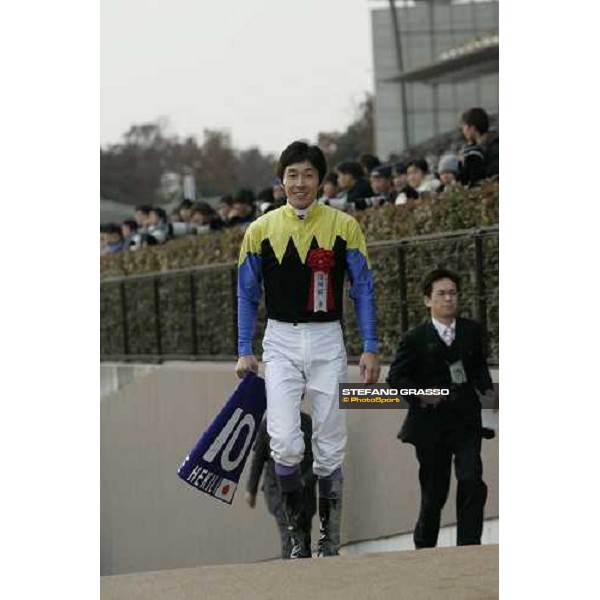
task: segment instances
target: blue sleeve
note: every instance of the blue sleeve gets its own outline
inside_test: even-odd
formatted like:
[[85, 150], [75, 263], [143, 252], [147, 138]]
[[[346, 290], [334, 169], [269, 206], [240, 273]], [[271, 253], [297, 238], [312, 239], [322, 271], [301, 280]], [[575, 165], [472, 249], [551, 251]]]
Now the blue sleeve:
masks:
[[243, 261], [238, 267], [238, 281], [237, 285], [238, 305], [238, 352], [239, 356], [252, 354], [252, 344], [257, 316], [258, 306], [261, 295], [262, 276], [261, 265], [261, 258], [258, 254], [248, 253]]
[[356, 316], [363, 345], [363, 352], [379, 352], [379, 346], [376, 331], [376, 315], [372, 272], [368, 265], [366, 256], [358, 249], [349, 249], [347, 253], [347, 264], [349, 277], [351, 285], [349, 293], [354, 302]]

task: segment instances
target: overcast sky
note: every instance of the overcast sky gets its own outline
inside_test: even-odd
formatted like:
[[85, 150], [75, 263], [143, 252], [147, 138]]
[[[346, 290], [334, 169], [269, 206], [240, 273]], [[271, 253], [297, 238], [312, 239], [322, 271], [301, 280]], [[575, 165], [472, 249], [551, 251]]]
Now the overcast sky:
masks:
[[352, 120], [365, 93], [374, 90], [370, 17], [371, 2], [366, 0], [137, 0], [101, 0], [101, 145], [117, 142], [131, 124], [152, 121], [159, 117], [168, 117], [170, 132], [180, 135], [196, 135], [201, 143], [203, 128], [229, 129], [236, 148], [258, 146], [262, 151], [278, 153], [293, 139], [307, 138], [315, 142], [318, 131], [343, 130]]

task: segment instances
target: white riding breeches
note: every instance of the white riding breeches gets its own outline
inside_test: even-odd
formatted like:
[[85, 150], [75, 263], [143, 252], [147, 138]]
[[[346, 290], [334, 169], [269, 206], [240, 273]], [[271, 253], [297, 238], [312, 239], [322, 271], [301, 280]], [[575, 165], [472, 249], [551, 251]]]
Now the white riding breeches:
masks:
[[346, 411], [338, 408], [338, 384], [347, 381], [347, 359], [340, 321], [300, 323], [296, 324], [277, 321], [269, 319], [263, 341], [267, 403], [267, 429], [271, 439], [271, 455], [276, 463], [290, 467], [301, 464], [304, 453], [304, 441], [301, 429], [300, 410], [301, 399], [305, 391], [309, 393], [312, 403], [313, 438], [312, 443], [314, 460], [313, 471], [316, 476], [325, 477], [343, 465], [347, 436]]

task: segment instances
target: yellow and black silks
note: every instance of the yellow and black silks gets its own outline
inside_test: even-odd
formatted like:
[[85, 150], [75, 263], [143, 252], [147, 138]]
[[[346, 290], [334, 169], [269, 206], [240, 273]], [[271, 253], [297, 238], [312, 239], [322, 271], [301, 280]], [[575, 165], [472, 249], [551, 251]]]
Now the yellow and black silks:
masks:
[[[264, 281], [267, 318], [293, 323], [341, 320], [344, 278], [347, 271], [351, 284], [350, 295], [354, 302], [365, 351], [377, 352], [376, 324], [372, 277], [364, 236], [357, 221], [350, 215], [327, 206], [314, 203], [308, 210], [305, 218], [301, 218], [291, 206], [287, 205], [263, 215], [248, 227], [241, 248], [238, 266], [238, 318], [239, 334], [238, 351], [240, 355], [251, 354], [252, 340], [262, 284]], [[318, 249], [329, 251], [324, 253], [333, 260], [328, 276], [328, 284], [332, 286], [333, 302], [324, 310], [316, 310], [310, 299], [314, 273], [309, 264], [310, 252]]]

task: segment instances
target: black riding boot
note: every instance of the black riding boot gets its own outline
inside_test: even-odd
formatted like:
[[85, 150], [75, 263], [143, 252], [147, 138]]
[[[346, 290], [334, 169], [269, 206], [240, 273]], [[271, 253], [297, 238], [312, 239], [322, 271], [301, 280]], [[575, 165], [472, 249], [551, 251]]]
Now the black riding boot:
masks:
[[342, 500], [343, 480], [333, 480], [321, 479], [319, 482], [319, 503], [320, 537], [318, 543], [318, 556], [335, 556], [339, 555]]
[[279, 477], [282, 489], [282, 497], [284, 509], [288, 522], [288, 527], [292, 540], [292, 548], [290, 556], [291, 559], [300, 558], [309, 558], [312, 556], [310, 546], [310, 531], [305, 531], [304, 504], [304, 497], [302, 485], [299, 476], [297, 480]]

